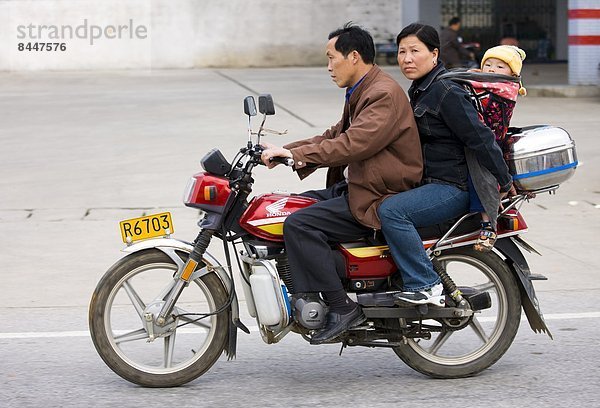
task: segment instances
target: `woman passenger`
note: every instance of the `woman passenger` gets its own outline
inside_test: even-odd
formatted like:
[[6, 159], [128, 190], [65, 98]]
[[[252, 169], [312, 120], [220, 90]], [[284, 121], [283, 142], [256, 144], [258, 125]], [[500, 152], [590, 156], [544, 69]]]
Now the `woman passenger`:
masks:
[[467, 213], [469, 208], [468, 171], [465, 155], [466, 146], [476, 152], [479, 162], [491, 172], [501, 187], [500, 194], [506, 195], [512, 185], [512, 179], [492, 131], [480, 121], [467, 92], [449, 79], [436, 79], [440, 75], [447, 72], [442, 62], [438, 60], [440, 45], [438, 33], [432, 26], [415, 23], [404, 28], [397, 37], [398, 61], [402, 74], [413, 82], [408, 92], [421, 140], [424, 164], [423, 180], [419, 187], [400, 193], [385, 200], [380, 206], [378, 212], [382, 225], [382, 230], [390, 247], [390, 251], [403, 279], [403, 291], [395, 296], [400, 300], [414, 304], [432, 304], [443, 305], [442, 284], [428, 257], [416, 228], [440, 223]]

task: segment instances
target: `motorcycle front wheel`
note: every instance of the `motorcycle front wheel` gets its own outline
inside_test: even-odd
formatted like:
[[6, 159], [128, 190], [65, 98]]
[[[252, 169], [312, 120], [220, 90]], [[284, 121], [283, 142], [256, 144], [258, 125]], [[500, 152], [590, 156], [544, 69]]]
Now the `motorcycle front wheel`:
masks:
[[491, 298], [491, 307], [476, 313], [469, 319], [440, 321], [430, 320], [422, 322], [440, 330], [432, 332], [431, 340], [417, 339], [409, 339], [403, 344], [394, 348], [395, 353], [409, 366], [420, 373], [436, 378], [458, 378], [472, 376], [493, 365], [510, 347], [518, 330], [521, 313], [521, 298], [516, 278], [502, 259], [493, 252], [484, 253], [478, 252], [469, 247], [444, 251], [438, 258], [458, 287], [468, 287], [487, 292]]
[[[150, 312], [157, 315], [162, 302], [177, 281], [172, 277], [177, 270], [176, 262], [160, 250], [152, 249], [134, 253], [121, 259], [109, 269], [97, 285], [89, 307], [89, 326], [92, 340], [101, 358], [116, 374], [129, 381], [146, 387], [170, 387], [182, 385], [202, 375], [217, 361], [227, 343], [229, 313], [227, 309], [214, 315], [228, 300], [228, 294], [220, 279], [214, 273], [210, 273], [192, 282], [184, 289], [164, 327], [157, 327], [147, 320]], [[179, 254], [185, 258], [188, 254]]]

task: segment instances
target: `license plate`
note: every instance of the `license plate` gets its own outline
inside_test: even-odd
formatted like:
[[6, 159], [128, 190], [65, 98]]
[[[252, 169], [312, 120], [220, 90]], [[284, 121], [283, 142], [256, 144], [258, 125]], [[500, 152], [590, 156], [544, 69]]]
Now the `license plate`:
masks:
[[120, 229], [122, 237], [124, 243], [130, 243], [136, 241], [168, 235], [174, 232], [173, 224], [170, 211], [143, 217], [126, 220], [120, 222]]

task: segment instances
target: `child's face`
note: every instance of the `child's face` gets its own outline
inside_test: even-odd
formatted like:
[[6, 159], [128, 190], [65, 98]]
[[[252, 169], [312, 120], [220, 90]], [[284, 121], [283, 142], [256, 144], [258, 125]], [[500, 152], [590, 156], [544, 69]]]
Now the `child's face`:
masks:
[[493, 73], [507, 75], [513, 75], [512, 71], [508, 64], [501, 60], [496, 58], [487, 58], [482, 68], [482, 72], [487, 73]]

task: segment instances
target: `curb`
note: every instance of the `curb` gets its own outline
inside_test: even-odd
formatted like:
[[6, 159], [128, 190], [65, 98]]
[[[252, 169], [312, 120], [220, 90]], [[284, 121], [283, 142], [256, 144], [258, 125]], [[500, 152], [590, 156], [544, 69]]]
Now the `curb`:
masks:
[[579, 86], [575, 85], [531, 85], [526, 87], [527, 89], [527, 96], [534, 97], [600, 97], [600, 87], [596, 85]]

